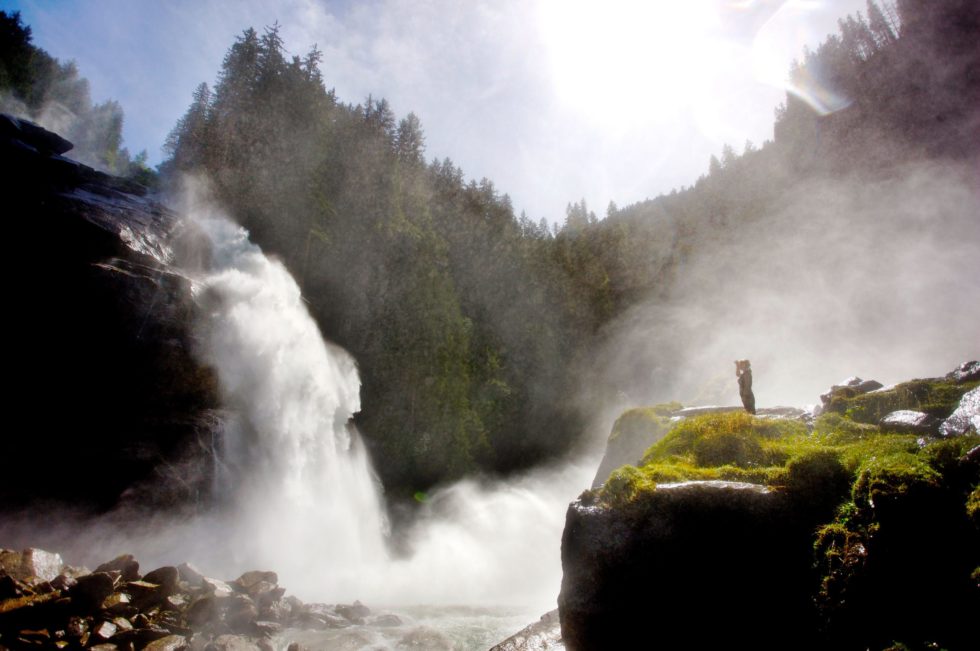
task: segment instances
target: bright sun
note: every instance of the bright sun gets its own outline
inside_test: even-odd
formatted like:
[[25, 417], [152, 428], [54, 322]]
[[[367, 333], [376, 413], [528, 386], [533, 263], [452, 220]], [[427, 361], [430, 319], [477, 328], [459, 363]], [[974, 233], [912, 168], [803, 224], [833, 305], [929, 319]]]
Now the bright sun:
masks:
[[[762, 107], [773, 107], [784, 89], [792, 91], [822, 110], [842, 107], [841, 98], [822, 99], [819, 107], [811, 100], [815, 90], [827, 96], [826, 88], [789, 88], [787, 78], [790, 62], [801, 55], [804, 44], [820, 42], [831, 30], [843, 7], [860, 4], [854, 0], [607, 0], [539, 0], [538, 26], [557, 100], [608, 133], [627, 135], [636, 127], [676, 125], [683, 119], [691, 119], [706, 136], [718, 141], [737, 140], [746, 120], [757, 119]], [[760, 85], [768, 87], [769, 96], [760, 101]]]
[[539, 6], [539, 25], [548, 56], [556, 92], [561, 100], [574, 106], [587, 117], [602, 123], [618, 123], [642, 120], [665, 121], [680, 111], [691, 108], [702, 100], [703, 88], [725, 49], [725, 40], [715, 37], [720, 27], [715, 1], [607, 0], [600, 2], [577, 0], [542, 0]]

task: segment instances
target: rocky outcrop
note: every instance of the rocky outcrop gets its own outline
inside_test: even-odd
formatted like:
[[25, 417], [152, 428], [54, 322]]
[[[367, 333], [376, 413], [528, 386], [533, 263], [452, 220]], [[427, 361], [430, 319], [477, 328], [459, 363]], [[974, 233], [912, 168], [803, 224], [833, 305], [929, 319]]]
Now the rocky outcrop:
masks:
[[209, 578], [188, 564], [161, 567], [140, 576], [138, 562], [130, 555], [121, 556], [98, 567], [94, 573], [62, 564], [60, 555], [29, 548], [21, 552], [0, 549], [0, 648], [12, 650], [54, 651], [87, 648], [99, 651], [216, 651], [273, 650], [273, 640], [288, 628], [318, 629], [350, 627], [362, 623], [372, 612], [360, 603], [345, 605], [305, 604], [278, 586], [276, 573], [253, 571], [227, 582]]
[[7, 246], [5, 272], [11, 292], [8, 313], [10, 354], [5, 368], [12, 391], [6, 401], [17, 410], [19, 425], [6, 436], [0, 504], [9, 509], [40, 500], [70, 501], [74, 506], [110, 507], [126, 494], [152, 506], [197, 499], [210, 480], [210, 451], [221, 427], [214, 374], [193, 359], [191, 282], [174, 265], [173, 241], [183, 235], [185, 226], [137, 184], [103, 174], [60, 155], [71, 147], [68, 142], [32, 123], [5, 116], [0, 119], [0, 190]]
[[545, 613], [538, 621], [531, 624], [502, 642], [492, 647], [489, 651], [564, 651], [565, 647], [562, 641], [558, 609]]
[[912, 410], [896, 410], [885, 416], [879, 423], [879, 427], [884, 431], [900, 433], [908, 433], [926, 435], [932, 435], [936, 434], [942, 421], [923, 412]]
[[940, 426], [940, 434], [945, 437], [963, 435], [970, 433], [980, 433], [980, 386], [966, 393], [965, 393], [956, 409]]
[[[760, 486], [730, 482], [690, 482], [662, 485], [625, 509], [613, 509], [579, 500], [569, 507], [562, 542], [563, 577], [559, 603], [562, 637], [568, 650], [664, 648], [755, 648], [759, 649], [808, 648], [809, 641], [797, 633], [812, 627], [813, 610], [805, 589], [811, 579], [812, 523], [800, 517], [787, 497]], [[680, 625], [694, 617], [699, 626]]]

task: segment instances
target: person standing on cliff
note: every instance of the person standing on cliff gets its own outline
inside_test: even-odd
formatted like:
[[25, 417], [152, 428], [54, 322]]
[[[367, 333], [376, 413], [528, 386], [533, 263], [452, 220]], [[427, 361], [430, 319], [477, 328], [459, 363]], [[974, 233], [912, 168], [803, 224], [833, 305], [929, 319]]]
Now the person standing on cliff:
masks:
[[735, 360], [736, 370], [736, 376], [738, 379], [739, 391], [742, 402], [745, 409], [749, 414], [756, 414], [755, 399], [752, 389], [752, 374], [749, 360]]

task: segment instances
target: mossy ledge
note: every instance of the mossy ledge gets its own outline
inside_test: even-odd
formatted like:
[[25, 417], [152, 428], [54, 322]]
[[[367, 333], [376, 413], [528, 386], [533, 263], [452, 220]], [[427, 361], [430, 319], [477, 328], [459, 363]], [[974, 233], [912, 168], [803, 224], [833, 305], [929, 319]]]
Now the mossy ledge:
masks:
[[[883, 431], [876, 423], [891, 410], [916, 408], [946, 418], [976, 382], [942, 379], [914, 381], [862, 396], [839, 396], [811, 426], [791, 419], [756, 418], [742, 412], [712, 413], [674, 422], [636, 463], [613, 471], [603, 486], [586, 491], [569, 509], [562, 543], [563, 581], [559, 604], [563, 635], [569, 650], [616, 648], [710, 648], [961, 649], [980, 648], [980, 635], [965, 614], [980, 611], [980, 437], [976, 433], [944, 439]], [[683, 630], [670, 624], [695, 614], [704, 626]], [[635, 410], [630, 418], [660, 419], [655, 412]], [[661, 621], [653, 640], [647, 621]]]

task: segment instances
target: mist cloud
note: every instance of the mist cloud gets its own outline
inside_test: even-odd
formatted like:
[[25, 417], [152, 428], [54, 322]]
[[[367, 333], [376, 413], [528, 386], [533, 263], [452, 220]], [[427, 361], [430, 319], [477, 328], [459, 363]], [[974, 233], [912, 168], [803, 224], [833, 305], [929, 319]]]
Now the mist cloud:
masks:
[[631, 310], [611, 328], [607, 346], [598, 354], [611, 385], [620, 390], [619, 401], [634, 405], [678, 399], [686, 404], [739, 404], [733, 361], [744, 357], [752, 360], [758, 406], [814, 404], [830, 385], [853, 374], [890, 384], [914, 378], [941, 376], [963, 361], [980, 357], [980, 286], [980, 258], [976, 254], [980, 228], [977, 219], [980, 197], [970, 166], [933, 163], [903, 166], [891, 179], [814, 180], [796, 185], [777, 210], [740, 223], [738, 229], [704, 230], [698, 245], [677, 271], [677, 286], [668, 302], [650, 301]]

